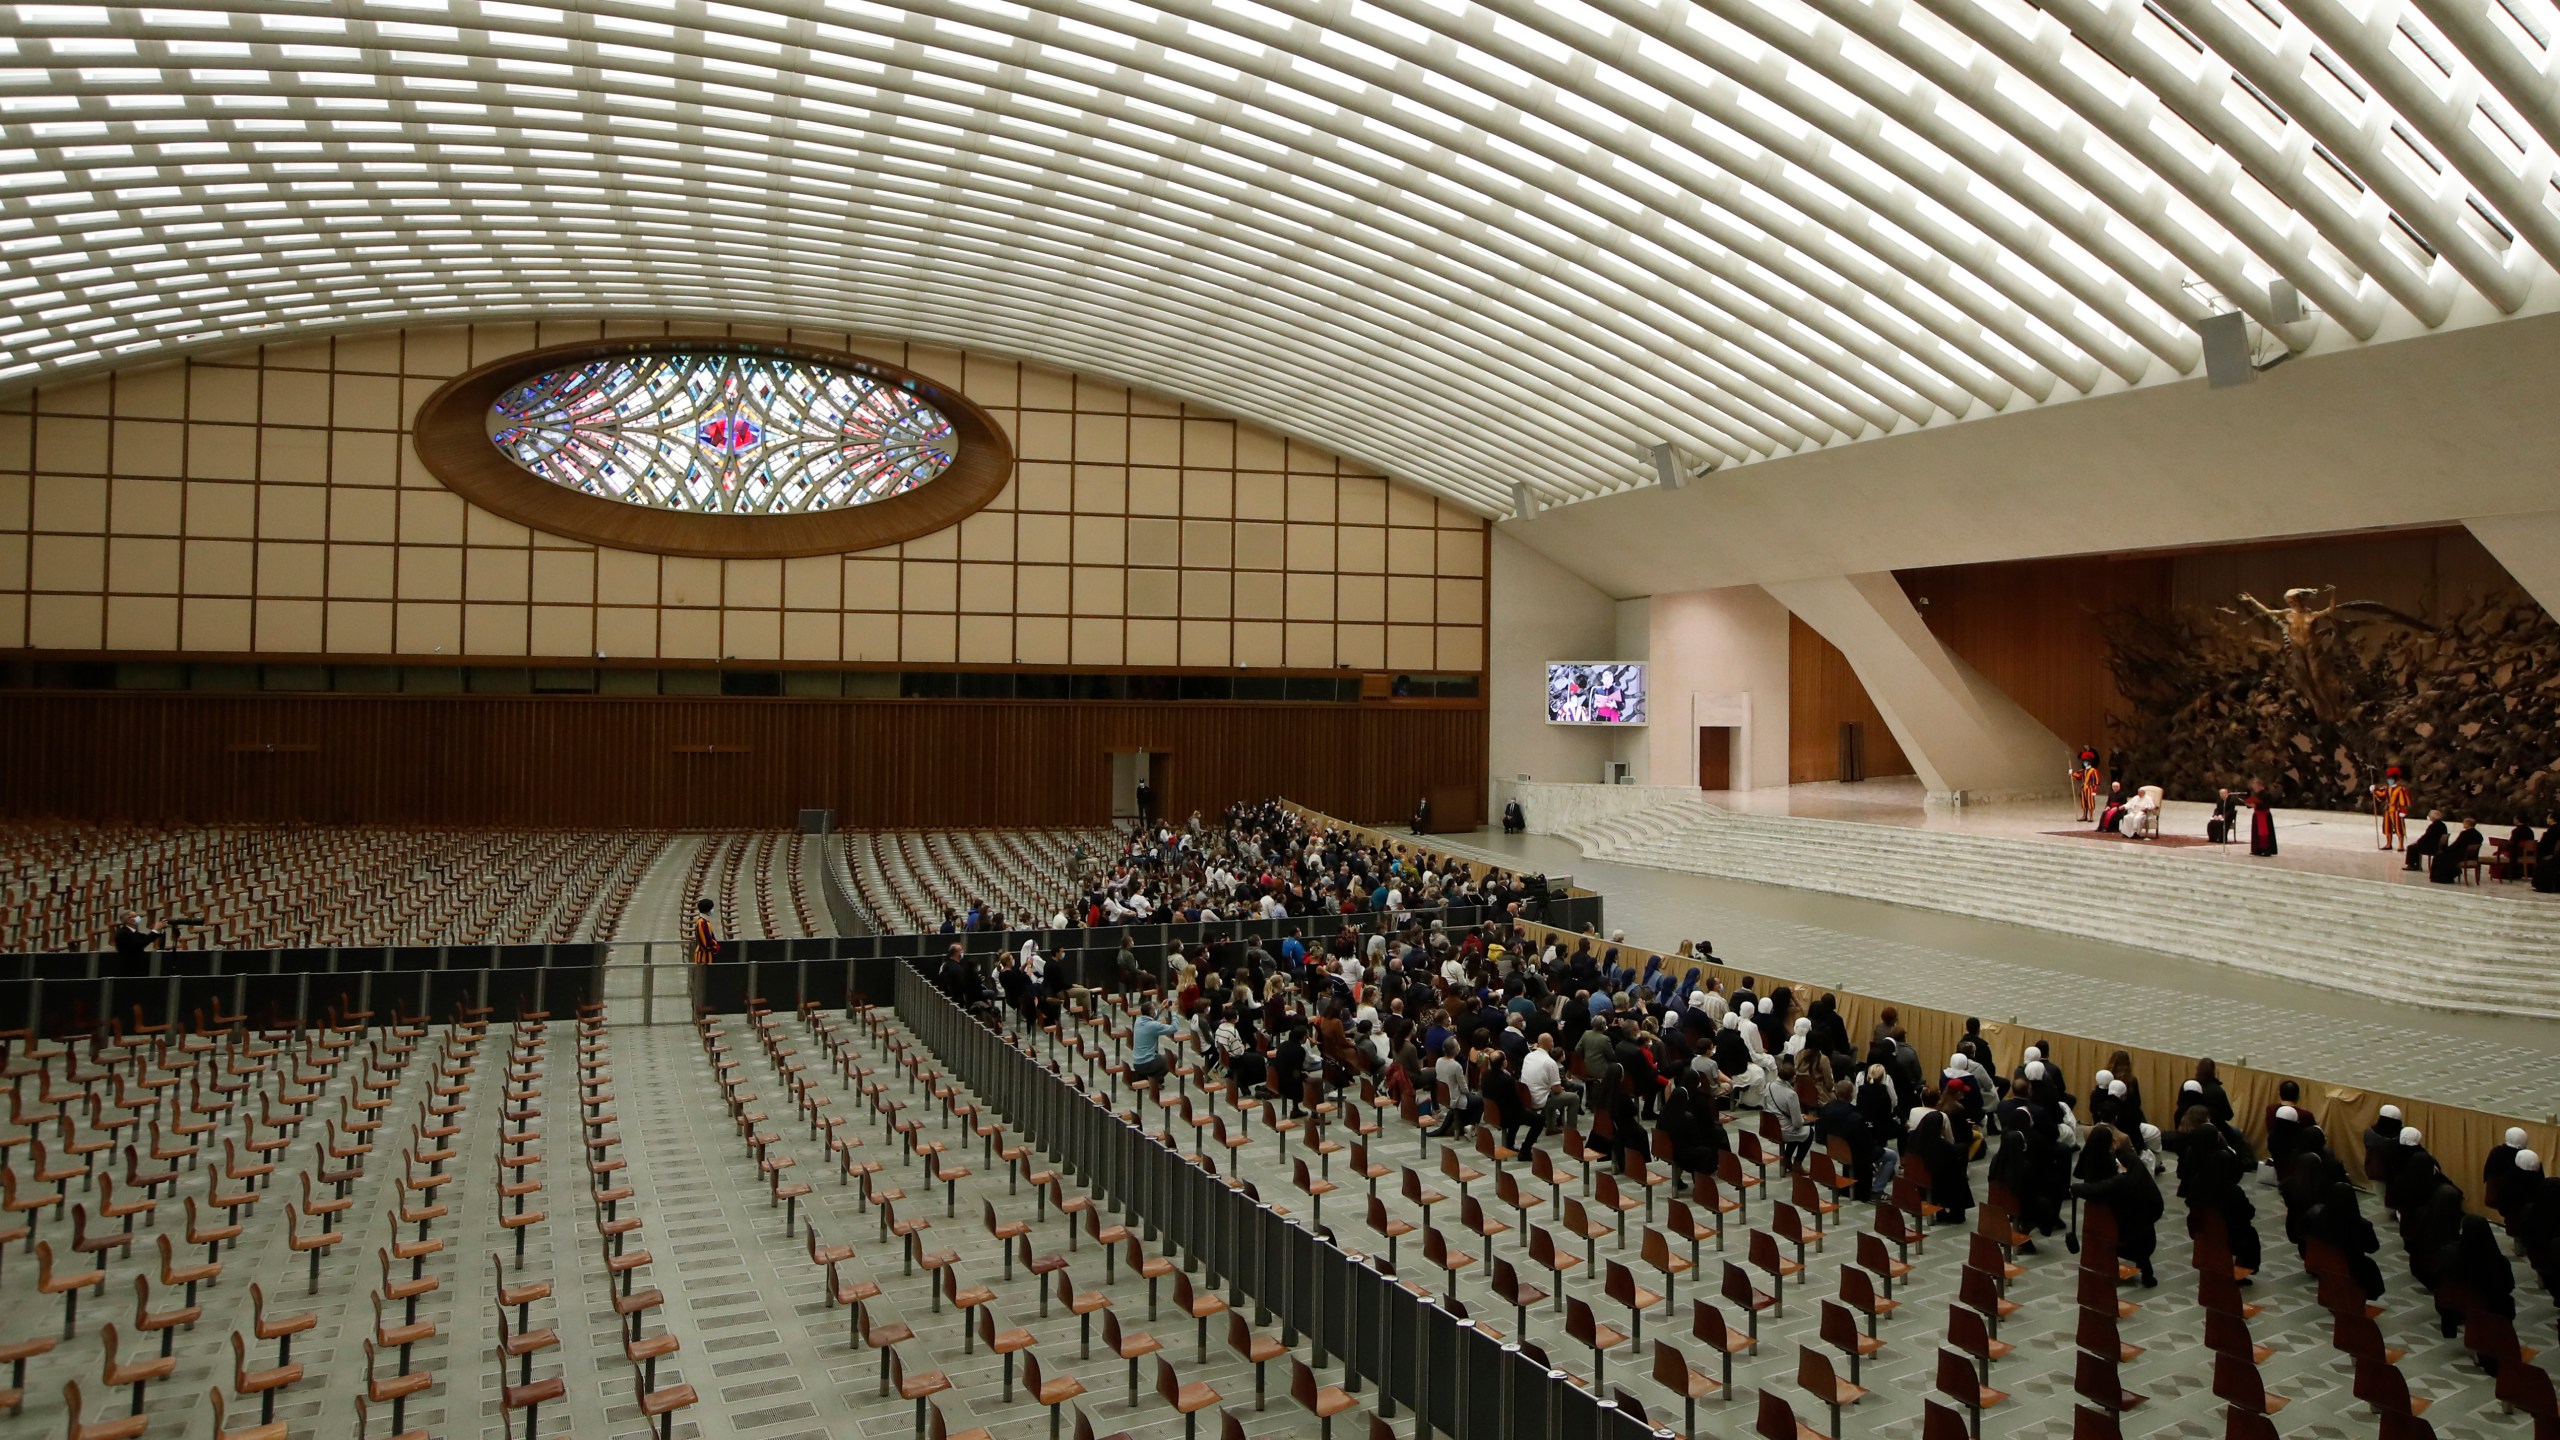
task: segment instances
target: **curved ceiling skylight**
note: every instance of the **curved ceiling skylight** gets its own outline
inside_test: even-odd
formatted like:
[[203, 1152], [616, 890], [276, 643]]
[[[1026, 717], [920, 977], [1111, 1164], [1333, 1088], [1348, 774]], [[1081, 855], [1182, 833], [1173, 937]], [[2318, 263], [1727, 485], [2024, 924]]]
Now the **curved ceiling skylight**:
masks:
[[216, 0], [185, 8], [28, 4], [0, 10], [0, 387], [187, 348], [367, 322], [513, 314], [684, 313], [935, 339], [1112, 375], [1236, 411], [1494, 512], [1522, 480], [1545, 502], [1609, 493], [1649, 478], [1646, 446], [1669, 440], [1694, 462], [1732, 464], [2196, 371], [2204, 317], [2246, 311], [2262, 349], [2353, 343], [2550, 305], [2560, 248], [2560, 83], [2551, 0], [1194, 0], [993, 0], [517, 3], [513, 0]]
[[625, 503], [688, 513], [767, 515], [833, 510], [890, 498], [936, 477], [951, 465], [957, 446], [950, 421], [917, 397], [860, 374], [803, 360], [710, 352], [619, 355], [532, 377], [507, 389], [491, 408], [487, 421], [492, 443], [520, 467], [557, 485]]

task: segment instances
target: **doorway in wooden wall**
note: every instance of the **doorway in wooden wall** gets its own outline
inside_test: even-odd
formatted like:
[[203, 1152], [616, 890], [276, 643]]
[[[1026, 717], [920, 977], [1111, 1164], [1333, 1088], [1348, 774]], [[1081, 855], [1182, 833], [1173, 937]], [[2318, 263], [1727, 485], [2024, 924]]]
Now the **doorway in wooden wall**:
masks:
[[1701, 790], [1720, 791], [1732, 789], [1732, 745], [1737, 726], [1700, 726], [1698, 730], [1698, 783]]

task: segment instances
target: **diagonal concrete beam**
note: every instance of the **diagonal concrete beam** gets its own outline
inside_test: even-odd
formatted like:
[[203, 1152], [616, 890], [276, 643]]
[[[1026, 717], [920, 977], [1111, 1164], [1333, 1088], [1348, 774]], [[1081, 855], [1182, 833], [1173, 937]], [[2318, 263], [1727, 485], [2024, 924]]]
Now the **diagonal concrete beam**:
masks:
[[2542, 512], [2467, 519], [2464, 524], [2511, 576], [2551, 615], [2560, 617], [2560, 512]]
[[1890, 572], [1875, 572], [1764, 584], [1763, 588], [1843, 653], [1925, 783], [1931, 802], [1982, 801], [2062, 793], [2070, 753], [2065, 743], [1943, 645], [1930, 630]]

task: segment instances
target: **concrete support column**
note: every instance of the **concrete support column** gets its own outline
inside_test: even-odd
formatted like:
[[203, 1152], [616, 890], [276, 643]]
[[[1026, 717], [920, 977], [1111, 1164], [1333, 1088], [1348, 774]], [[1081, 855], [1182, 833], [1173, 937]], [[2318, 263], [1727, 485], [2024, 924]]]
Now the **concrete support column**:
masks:
[[2503, 567], [2549, 614], [2560, 618], [2560, 512], [2543, 512], [2468, 519], [2463, 523]]
[[1764, 584], [1763, 588], [1843, 653], [1921, 778], [1933, 803], [2000, 800], [2061, 793], [2067, 786], [2068, 746], [1937, 640], [1890, 572], [1873, 573]]

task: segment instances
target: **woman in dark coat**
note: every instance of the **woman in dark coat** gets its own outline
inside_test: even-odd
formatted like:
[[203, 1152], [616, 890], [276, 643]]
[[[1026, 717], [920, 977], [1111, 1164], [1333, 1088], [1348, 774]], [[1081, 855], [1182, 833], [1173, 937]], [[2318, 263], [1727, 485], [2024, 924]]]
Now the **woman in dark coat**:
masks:
[[2147, 1288], [2158, 1284], [2152, 1263], [2157, 1247], [2157, 1223], [2165, 1208], [2158, 1187], [2140, 1158], [2139, 1149], [2126, 1136], [2103, 1125], [2092, 1130], [2083, 1153], [2082, 1178], [2072, 1186], [2072, 1195], [2107, 1209], [2116, 1223], [2118, 1257], [2139, 1266], [2141, 1284]]
[[1945, 1111], [1931, 1111], [1923, 1118], [1910, 1151], [1926, 1167], [1932, 1184], [1928, 1198], [1940, 1208], [1934, 1224], [1947, 1227], [1962, 1226], [1975, 1202], [1969, 1176], [1970, 1128]]
[[2180, 1118], [2176, 1148], [2179, 1161], [2178, 1196], [2188, 1204], [2191, 1227], [2201, 1212], [2213, 1212], [2223, 1220], [2233, 1261], [2236, 1267], [2253, 1272], [2263, 1263], [2253, 1208], [2242, 1186], [2242, 1179], [2255, 1163], [2232, 1148], [2223, 1126], [2215, 1125], [2203, 1104], [2191, 1105]]
[[[2464, 1215], [2439, 1266], [2436, 1302], [2442, 1332], [2448, 1339], [2456, 1335], [2462, 1319], [2475, 1312], [2510, 1320], [2516, 1315], [2513, 1269], [2493, 1227], [2483, 1215]], [[2474, 1352], [2484, 1371], [2494, 1374], [2497, 1362], [2493, 1356]]]
[[2350, 1275], [2360, 1286], [2367, 1300], [2378, 1300], [2384, 1292], [2384, 1278], [2374, 1257], [2380, 1246], [2374, 1227], [2360, 1212], [2359, 1193], [2353, 1184], [2342, 1177], [2331, 1184], [2305, 1220], [2306, 1236], [2325, 1243], [2344, 1257]]

